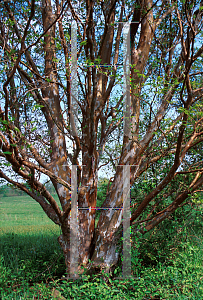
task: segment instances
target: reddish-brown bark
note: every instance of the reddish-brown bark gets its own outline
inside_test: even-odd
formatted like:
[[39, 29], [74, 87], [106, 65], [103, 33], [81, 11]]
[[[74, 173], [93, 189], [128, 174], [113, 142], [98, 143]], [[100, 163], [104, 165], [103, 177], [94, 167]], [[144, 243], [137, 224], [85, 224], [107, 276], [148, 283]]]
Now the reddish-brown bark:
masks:
[[[148, 194], [144, 195], [142, 201], [138, 201], [132, 214], [131, 224], [144, 223], [139, 231], [143, 233], [151, 230], [176, 210], [191, 194], [202, 189], [202, 165], [191, 165], [189, 169], [183, 170], [182, 174], [197, 174], [187, 187], [177, 195], [169, 206], [157, 212], [158, 203], [162, 202], [162, 194], [170, 196], [174, 193], [167, 189], [180, 173], [177, 169], [183, 165], [188, 153], [202, 142], [203, 129], [201, 115], [196, 112], [193, 121], [188, 111], [195, 111], [195, 106], [202, 99], [202, 86], [194, 87], [193, 77], [201, 75], [201, 71], [194, 72], [194, 62], [202, 55], [203, 47], [195, 44], [200, 48], [196, 50], [194, 46], [200, 30], [202, 10], [194, 11], [190, 21], [181, 5], [168, 7], [164, 1], [158, 9], [152, 0], [143, 0], [134, 2], [132, 10], [118, 7], [119, 3], [115, 0], [105, 1], [98, 4], [91, 0], [84, 1], [84, 12], [77, 9], [70, 0], [64, 3], [57, 0], [55, 9], [51, 0], [43, 0], [41, 11], [37, 11], [41, 37], [31, 42], [26, 38], [33, 29], [31, 21], [34, 17], [34, 0], [23, 34], [19, 22], [19, 12], [13, 11], [5, 1], [2, 17], [12, 20], [12, 26], [0, 22], [0, 47], [4, 54], [4, 63], [9, 65], [5, 72], [6, 77], [3, 87], [5, 104], [0, 106], [0, 157], [11, 164], [11, 171], [19, 178], [30, 184], [30, 189], [19, 181], [12, 178], [5, 169], [0, 170], [0, 177], [15, 185], [36, 200], [50, 219], [61, 227], [62, 233], [58, 239], [64, 254], [65, 261], [68, 272], [70, 268], [70, 253], [71, 169], [71, 165], [77, 165], [79, 238], [79, 264], [88, 266], [90, 258], [93, 262], [90, 267], [96, 268], [100, 266], [109, 269], [118, 262], [117, 243], [121, 234], [123, 195], [123, 165], [131, 165], [131, 186], [156, 163], [170, 160], [171, 166], [164, 176]], [[123, 121], [119, 115], [125, 94], [116, 99], [113, 89], [117, 81], [119, 59], [121, 55], [122, 22], [132, 21], [131, 28], [131, 110], [132, 135], [124, 135], [119, 156], [107, 149], [106, 153], [113, 166], [118, 164], [103, 204], [103, 209], [96, 229], [95, 216], [97, 203], [98, 171], [102, 164], [106, 145], [112, 147], [110, 140]], [[83, 59], [89, 61], [87, 66], [78, 66], [82, 72], [79, 77], [86, 73], [84, 80], [79, 78], [81, 93], [78, 103], [80, 134], [76, 134], [77, 125], [71, 109], [74, 96], [71, 91], [71, 56], [70, 35], [66, 18], [70, 12], [78, 25], [78, 37], [82, 42], [77, 53], [79, 63]], [[60, 201], [61, 208], [39, 179], [39, 174], [45, 174], [53, 184]], [[35, 117], [32, 107], [34, 102], [40, 108], [37, 133], [32, 126], [30, 114]], [[163, 84], [164, 89], [159, 92], [152, 86], [150, 91], [146, 93], [147, 79], [151, 79], [157, 77], [157, 85]], [[177, 117], [172, 118], [173, 122], [167, 127], [166, 115], [171, 108], [171, 115], [176, 109]], [[104, 23], [102, 31], [97, 32], [95, 21], [99, 23], [99, 13], [103, 15]], [[137, 221], [150, 206], [150, 212], [146, 220]], [[16, 42], [20, 45], [17, 58], [13, 55]], [[71, 141], [73, 150], [70, 152], [67, 140]], [[150, 62], [159, 61], [157, 69]], [[146, 117], [147, 125], [142, 120], [141, 115]], [[173, 105], [172, 100], [176, 102], [179, 111]], [[15, 38], [8, 37], [10, 30]], [[22, 93], [17, 88], [19, 81]], [[151, 92], [156, 100], [151, 100]], [[181, 47], [175, 50], [179, 42]], [[146, 104], [150, 107], [148, 114]], [[118, 144], [122, 140], [118, 136]], [[117, 28], [114, 22], [119, 22]], [[159, 35], [159, 31], [166, 34]], [[167, 30], [171, 33], [169, 38]], [[70, 125], [74, 128], [72, 133]], [[107, 67], [112, 64], [112, 69]]]

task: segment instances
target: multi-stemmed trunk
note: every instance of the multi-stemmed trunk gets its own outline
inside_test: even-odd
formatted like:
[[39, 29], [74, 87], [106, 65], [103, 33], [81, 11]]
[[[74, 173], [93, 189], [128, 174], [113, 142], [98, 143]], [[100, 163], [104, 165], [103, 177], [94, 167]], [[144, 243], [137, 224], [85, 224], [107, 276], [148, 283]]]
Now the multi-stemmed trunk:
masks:
[[[3, 54], [1, 58], [6, 66], [2, 68], [3, 88], [6, 103], [0, 106], [0, 158], [9, 163], [8, 170], [0, 169], [0, 177], [21, 189], [38, 202], [49, 218], [61, 227], [62, 233], [58, 240], [63, 251], [68, 274], [72, 272], [70, 268], [74, 255], [79, 257], [78, 265], [99, 269], [104, 268], [109, 269], [118, 262], [117, 244], [122, 232], [124, 176], [122, 171], [123, 166], [131, 166], [130, 186], [154, 164], [170, 161], [171, 167], [162, 173], [160, 183], [156, 177], [157, 186], [140, 200], [132, 214], [131, 224], [139, 218], [150, 206], [151, 210], [139, 229], [141, 233], [151, 230], [177, 209], [190, 194], [199, 191], [203, 182], [202, 169], [195, 169], [201, 162], [184, 164], [188, 153], [202, 142], [202, 115], [195, 112], [201, 109], [202, 88], [194, 76], [201, 76], [201, 72], [194, 70], [203, 50], [195, 40], [199, 33], [199, 28], [202, 17], [202, 8], [187, 11], [187, 6], [162, 4], [157, 10], [152, 0], [137, 1], [129, 16], [123, 5], [117, 12], [115, 0], [101, 1], [99, 10], [95, 1], [86, 0], [85, 24], [81, 20], [77, 11], [68, 0], [62, 8], [62, 2], [56, 0], [54, 6], [51, 0], [42, 0], [42, 7], [36, 9], [37, 17], [34, 18], [36, 1], [32, 0], [30, 16], [25, 26], [26, 17], [15, 10], [18, 5], [11, 8], [6, 1], [3, 2], [1, 19], [8, 18], [6, 22], [0, 22], [0, 46]], [[109, 155], [109, 162], [118, 164], [112, 183], [102, 207], [100, 218], [96, 228], [95, 223], [97, 200], [98, 168], [103, 164], [103, 155], [106, 146], [112, 147], [111, 136], [123, 124], [124, 139], [118, 137], [118, 147], [122, 146], [118, 156]], [[164, 209], [156, 213], [158, 204], [152, 204], [152, 200], [159, 203], [156, 197], [162, 197], [162, 192], [177, 178], [179, 166], [186, 168], [183, 174], [196, 174], [185, 189], [175, 196], [170, 205], [163, 203]], [[131, 17], [131, 32], [123, 40], [128, 41], [127, 54], [124, 60], [124, 76], [131, 74], [131, 81], [124, 78], [126, 92], [117, 100], [113, 88], [117, 82], [118, 69], [123, 23]], [[73, 115], [74, 97], [73, 93], [74, 77], [78, 69], [77, 62], [89, 61], [83, 70], [86, 74], [85, 79], [79, 81], [81, 93], [75, 102], [78, 112], [78, 128]], [[66, 9], [71, 11], [73, 18], [83, 30], [82, 35], [78, 37], [76, 27], [71, 34], [71, 48], [68, 44]], [[40, 180], [40, 174], [46, 175], [52, 183], [60, 200], [61, 208]], [[95, 18], [100, 10], [105, 23], [102, 35], [98, 38], [95, 28]], [[130, 108], [127, 113], [133, 133], [126, 134], [127, 122], [125, 112], [121, 120], [122, 106], [122, 101]], [[71, 202], [78, 193], [78, 225], [76, 221], [76, 208], [70, 220]], [[31, 23], [40, 25], [36, 30], [40, 36], [30, 43], [31, 34], [33, 27]], [[74, 185], [71, 179], [71, 165], [77, 168], [78, 175]], [[178, 118], [169, 117], [172, 124], [168, 124], [168, 116], [176, 111]], [[68, 148], [67, 137], [74, 147], [71, 154]], [[149, 90], [148, 80], [158, 86]], [[77, 36], [81, 41], [80, 49], [77, 53]], [[35, 108], [40, 112], [39, 117], [34, 115]], [[118, 29], [108, 25], [118, 23]], [[159, 52], [161, 59], [159, 64], [157, 58]], [[45, 65], [41, 71], [41, 61]], [[84, 56], [80, 51], [84, 47]], [[42, 121], [42, 127], [36, 128]], [[17, 181], [10, 174], [17, 176]], [[167, 28], [171, 34], [166, 34]], [[147, 125], [142, 121], [146, 119]], [[171, 155], [175, 157], [172, 162]], [[37, 126], [33, 125], [36, 120]]]

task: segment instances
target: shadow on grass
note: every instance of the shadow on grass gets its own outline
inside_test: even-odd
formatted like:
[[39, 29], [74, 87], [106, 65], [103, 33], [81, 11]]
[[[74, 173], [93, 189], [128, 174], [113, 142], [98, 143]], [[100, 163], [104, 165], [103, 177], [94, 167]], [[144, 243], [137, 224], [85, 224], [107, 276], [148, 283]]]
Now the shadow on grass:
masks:
[[65, 265], [62, 251], [57, 240], [58, 235], [57, 230], [53, 230], [49, 227], [39, 228], [35, 227], [19, 228], [16, 227], [10, 233], [7, 229], [1, 232], [0, 254], [4, 261], [3, 265], [11, 271], [12, 276], [21, 280], [25, 279], [30, 282], [48, 281], [48, 278], [57, 278], [63, 275], [65, 271]]

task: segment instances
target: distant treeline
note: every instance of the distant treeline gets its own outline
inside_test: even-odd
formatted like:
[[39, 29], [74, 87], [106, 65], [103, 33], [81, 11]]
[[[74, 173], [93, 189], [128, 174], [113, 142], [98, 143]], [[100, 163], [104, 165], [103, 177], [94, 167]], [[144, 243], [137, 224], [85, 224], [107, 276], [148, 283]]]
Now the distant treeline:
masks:
[[[14, 186], [10, 184], [4, 184], [0, 186], [0, 198], [3, 197], [23, 196], [27, 194], [26, 193]], [[107, 178], [103, 177], [101, 177], [98, 182], [97, 197], [98, 200], [101, 205], [104, 201], [106, 197], [106, 194], [109, 180]], [[57, 193], [56, 192], [52, 183], [50, 181], [45, 183], [44, 184], [49, 193], [53, 195]], [[25, 185], [28, 189], [30, 189], [28, 184], [26, 182]]]
[[[25, 192], [10, 184], [5, 184], [0, 186], [0, 198], [2, 197], [25, 196], [26, 194]], [[51, 194], [55, 194], [56, 193], [54, 188], [52, 184], [49, 182], [50, 183], [46, 183], [45, 185], [47, 189]], [[27, 184], [24, 185], [27, 186], [29, 189], [29, 185]]]
[[23, 196], [24, 194], [24, 192], [18, 189], [13, 187], [14, 186], [8, 185], [4, 184], [6, 185], [1, 185], [0, 188], [0, 197], [6, 197], [19, 196]]
[[[0, 186], [0, 198], [2, 197], [25, 196], [26, 194], [26, 193], [14, 186], [10, 184], [4, 184]], [[99, 203], [97, 204], [101, 205], [104, 201], [106, 197], [107, 188], [108, 188], [109, 179], [105, 178], [106, 177], [101, 177], [98, 182], [97, 197]], [[55, 196], [56, 192], [52, 183], [50, 181], [45, 183], [44, 184], [49, 193]], [[29, 189], [30, 189], [28, 184], [27, 183], [23, 184]], [[135, 195], [134, 194], [134, 191], [131, 190], [131, 196]], [[111, 184], [111, 182], [109, 186], [110, 188]]]

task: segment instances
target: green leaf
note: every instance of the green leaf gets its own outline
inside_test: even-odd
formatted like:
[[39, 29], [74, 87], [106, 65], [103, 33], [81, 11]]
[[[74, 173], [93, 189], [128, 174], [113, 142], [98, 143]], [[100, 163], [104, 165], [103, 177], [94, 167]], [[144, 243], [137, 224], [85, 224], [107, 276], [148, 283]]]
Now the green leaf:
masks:
[[43, 108], [45, 106], [37, 104], [33, 107], [36, 109], [39, 108]]
[[31, 129], [31, 132], [33, 132], [37, 129], [36, 125], [35, 127]]
[[2, 153], [4, 153], [4, 154], [8, 155], [12, 155], [12, 152], [6, 151]]
[[16, 126], [15, 129], [17, 132], [21, 132], [20, 131]]
[[80, 43], [80, 46], [86, 45], [87, 44], [87, 40], [83, 41]]
[[9, 123], [9, 121], [5, 120], [0, 121], [4, 124], [8, 125]]
[[60, 60], [56, 58], [52, 58], [52, 61], [58, 63], [59, 61]]

